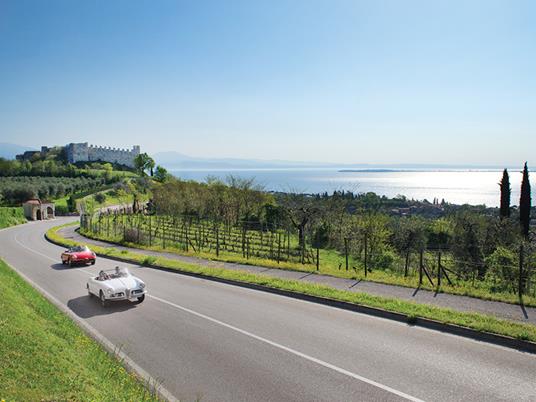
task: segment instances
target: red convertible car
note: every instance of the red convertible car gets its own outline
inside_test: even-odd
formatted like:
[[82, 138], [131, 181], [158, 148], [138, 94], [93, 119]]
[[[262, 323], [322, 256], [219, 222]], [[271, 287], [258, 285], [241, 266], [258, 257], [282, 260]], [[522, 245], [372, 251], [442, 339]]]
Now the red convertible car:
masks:
[[70, 267], [76, 264], [85, 264], [89, 263], [93, 265], [96, 260], [96, 254], [90, 250], [87, 246], [78, 246], [70, 248], [61, 254], [62, 264], [69, 264]]

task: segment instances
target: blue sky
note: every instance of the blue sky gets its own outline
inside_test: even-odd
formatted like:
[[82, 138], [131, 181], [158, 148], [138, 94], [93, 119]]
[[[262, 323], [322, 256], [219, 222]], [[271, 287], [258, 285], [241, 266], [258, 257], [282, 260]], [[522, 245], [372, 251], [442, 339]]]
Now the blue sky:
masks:
[[402, 163], [519, 164], [536, 154], [536, 2], [527, 1], [262, 1], [0, 1], [0, 141], [24, 145], [59, 144], [82, 141], [120, 147], [138, 144], [151, 153], [172, 150], [195, 156], [276, 159], [356, 163]]

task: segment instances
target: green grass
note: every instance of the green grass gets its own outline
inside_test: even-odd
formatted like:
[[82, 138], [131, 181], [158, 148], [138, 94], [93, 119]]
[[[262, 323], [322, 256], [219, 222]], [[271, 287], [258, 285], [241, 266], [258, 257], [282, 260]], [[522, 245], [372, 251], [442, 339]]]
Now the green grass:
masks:
[[21, 207], [0, 207], [0, 229], [24, 223], [27, 221], [24, 215], [23, 208]]
[[[536, 342], [536, 326], [514, 322], [497, 318], [492, 316], [475, 313], [460, 312], [450, 309], [396, 299], [340, 290], [327, 286], [269, 277], [241, 271], [229, 270], [222, 268], [210, 267], [159, 257], [149, 260], [148, 256], [138, 253], [121, 251], [111, 247], [105, 247], [92, 246], [93, 250], [100, 255], [119, 257], [141, 265], [153, 265], [206, 276], [256, 284], [311, 295], [377, 308], [404, 314], [408, 316], [408, 320], [414, 322], [416, 317], [428, 318], [446, 323], [459, 325], [479, 331], [483, 331], [529, 341]], [[46, 235], [52, 240], [67, 246], [77, 245], [78, 243], [64, 238], [58, 234], [58, 230], [66, 225], [51, 228]], [[74, 225], [77, 223], [71, 223], [67, 225]]]
[[134, 375], [127, 372], [119, 360], [106, 352], [100, 345], [84, 334], [78, 326], [28, 284], [6, 264], [0, 259], [0, 400], [17, 401], [69, 400], [132, 401], [157, 400]]

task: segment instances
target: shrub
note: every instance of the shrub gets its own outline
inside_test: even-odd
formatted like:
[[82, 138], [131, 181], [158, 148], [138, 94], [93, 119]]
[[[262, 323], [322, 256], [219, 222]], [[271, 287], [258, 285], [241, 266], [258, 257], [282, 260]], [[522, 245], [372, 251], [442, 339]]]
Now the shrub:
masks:
[[138, 228], [127, 228], [129, 229], [125, 229], [123, 237], [123, 242], [140, 244], [145, 246], [148, 242], [145, 232], [143, 231], [138, 230]]
[[[517, 289], [517, 284], [519, 273], [519, 267], [518, 269], [519, 259], [517, 253], [510, 249], [500, 246], [490, 255], [486, 259], [486, 263], [488, 267], [487, 277], [495, 283], [494, 288], [495, 291], [499, 290], [507, 290], [510, 288], [515, 292]], [[495, 281], [499, 279], [498, 283]]]
[[156, 257], [152, 256], [145, 256], [142, 261], [141, 264], [145, 266], [149, 266], [153, 265], [156, 261]]
[[64, 215], [68, 215], [71, 212], [68, 206], [61, 205], [57, 205], [55, 208], [55, 214], [58, 216]]
[[98, 193], [94, 195], [94, 197], [95, 201], [100, 204], [104, 203], [106, 199], [106, 195], [103, 193]]

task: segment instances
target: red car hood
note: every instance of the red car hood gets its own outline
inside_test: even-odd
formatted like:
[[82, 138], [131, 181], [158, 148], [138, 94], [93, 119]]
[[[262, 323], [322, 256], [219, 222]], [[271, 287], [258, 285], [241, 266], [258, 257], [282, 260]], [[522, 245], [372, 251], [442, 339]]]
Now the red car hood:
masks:
[[78, 259], [81, 259], [94, 258], [94, 256], [92, 252], [90, 251], [84, 251], [82, 252], [68, 252], [64, 253], [73, 256]]

